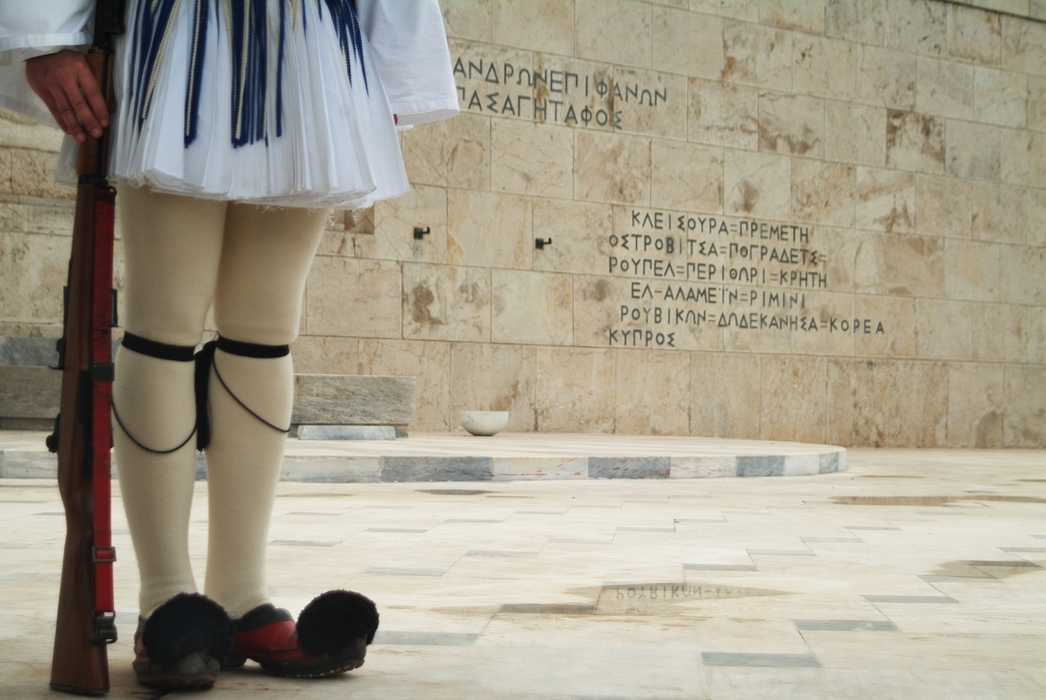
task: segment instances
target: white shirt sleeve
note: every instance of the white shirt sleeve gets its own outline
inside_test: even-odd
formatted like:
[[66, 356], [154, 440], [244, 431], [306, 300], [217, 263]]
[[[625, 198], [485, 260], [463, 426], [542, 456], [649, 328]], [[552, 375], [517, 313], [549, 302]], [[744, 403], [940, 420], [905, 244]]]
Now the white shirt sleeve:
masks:
[[24, 59], [55, 52], [67, 48], [81, 48], [91, 42], [90, 22], [95, 8], [93, 0], [0, 0], [0, 104], [49, 126], [57, 127], [45, 105], [32, 91], [25, 78]]
[[356, 0], [358, 16], [376, 62], [376, 67], [391, 106], [401, 127], [447, 118], [458, 113], [459, 109], [448, 45], [438, 0]]

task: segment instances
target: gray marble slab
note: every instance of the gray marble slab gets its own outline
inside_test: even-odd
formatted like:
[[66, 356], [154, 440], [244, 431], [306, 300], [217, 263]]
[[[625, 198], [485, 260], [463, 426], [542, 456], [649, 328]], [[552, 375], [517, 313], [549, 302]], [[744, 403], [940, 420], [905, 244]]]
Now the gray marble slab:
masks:
[[466, 556], [475, 557], [506, 558], [536, 558], [538, 552], [513, 551], [493, 550], [471, 550], [466, 553]]
[[630, 695], [571, 695], [568, 700], [679, 700], [676, 698], [665, 696], [650, 696], [644, 695], [642, 696]]
[[794, 620], [795, 627], [801, 631], [898, 631], [897, 627], [891, 622], [887, 620], [868, 621], [864, 620], [855, 620], [809, 619], [807, 620]]
[[[1003, 568], [1007, 567], [1018, 568], [1042, 568], [1037, 564], [1022, 560], [968, 560], [964, 563], [974, 567], [998, 567]], [[1002, 548], [1008, 552], [1035, 552], [1046, 551], [1046, 549], [1024, 548]]]
[[843, 537], [801, 537], [800, 540], [805, 543], [864, 543], [861, 539], [854, 537], [849, 538]]
[[374, 644], [413, 646], [473, 646], [480, 634], [459, 633], [427, 632], [386, 630], [380, 629], [375, 633]]
[[720, 564], [696, 564], [684, 563], [682, 566], [684, 570], [707, 571], [756, 571], [756, 565], [742, 565]]
[[819, 455], [819, 473], [832, 473], [840, 471], [840, 455], [845, 453], [834, 452], [832, 453], [823, 453]]
[[702, 652], [702, 661], [705, 666], [734, 666], [757, 667], [794, 667], [817, 668], [821, 666], [814, 655], [798, 654], [750, 653], [728, 652]]
[[589, 478], [611, 479], [616, 478], [633, 479], [650, 478], [670, 478], [670, 457], [588, 457], [588, 474]]
[[295, 378], [295, 400], [291, 423], [301, 425], [406, 425], [413, 422], [415, 413], [415, 377], [401, 377], [360, 375], [298, 374]]
[[26, 582], [49, 581], [56, 581], [61, 579], [60, 573], [43, 573], [45, 572], [35, 573], [30, 572], [28, 573], [20, 573], [8, 574], [0, 578], [0, 581], [9, 582]]
[[0, 366], [0, 418], [43, 419], [53, 420], [59, 409], [61, 392], [62, 372], [39, 366]]
[[377, 482], [381, 480], [381, 463], [379, 457], [363, 457], [345, 458], [304, 455], [284, 455], [280, 477], [283, 481], [292, 481], [322, 483], [332, 483]]
[[57, 478], [57, 456], [45, 450], [2, 450], [0, 454], [0, 478], [40, 478], [53, 479]]
[[428, 529], [422, 528], [367, 528], [364, 532], [375, 532], [398, 533], [424, 533], [428, 531]]
[[[291, 423], [301, 425], [325, 425], [384, 426], [407, 425], [415, 419], [415, 377], [302, 374], [295, 376], [295, 400]], [[0, 362], [0, 419], [53, 419], [59, 410], [62, 373], [43, 366], [4, 365]], [[334, 437], [314, 439], [346, 439]]]
[[337, 541], [324, 541], [302, 540], [273, 540], [268, 544], [279, 546], [291, 546], [314, 547], [332, 547], [340, 543]]
[[377, 425], [299, 425], [296, 434], [298, 440], [395, 440], [397, 436], [395, 427], [388, 425], [381, 426]]
[[959, 576], [937, 575], [920, 575], [919, 578], [924, 581], [931, 584], [936, 583], [966, 583], [970, 582], [987, 583], [1004, 583], [1002, 579], [996, 578], [988, 575], [980, 576]]
[[1033, 547], [1001, 547], [1000, 550], [1011, 553], [1041, 553], [1046, 552], [1046, 548], [1040, 547], [1039, 548]]
[[893, 526], [847, 526], [846, 529], [853, 531], [900, 531], [901, 528]]
[[551, 604], [518, 604], [503, 604], [499, 610], [500, 614], [532, 614], [555, 615], [587, 615], [594, 614], [596, 609], [594, 605], [557, 603]]
[[957, 600], [948, 596], [930, 596], [908, 595], [863, 595], [862, 597], [867, 601], [871, 603], [924, 604], [957, 604]]
[[744, 477], [782, 476], [784, 472], [785, 461], [783, 456], [775, 455], [766, 456], [762, 455], [754, 456], [737, 456], [737, 477]]
[[374, 567], [364, 572], [369, 575], [388, 576], [407, 576], [430, 577], [441, 577], [448, 569], [416, 568], [388, 567]]
[[387, 482], [424, 481], [488, 481], [492, 479], [492, 459], [488, 457], [447, 456], [407, 457], [394, 457], [388, 456], [383, 459], [381, 480]]
[[115, 616], [115, 621], [118, 626], [127, 625], [132, 627], [137, 626], [138, 622], [139, 611], [136, 610], [132, 611], [116, 611]]
[[750, 556], [760, 555], [758, 556], [817, 556], [814, 552], [808, 549], [795, 550], [789, 549], [748, 549], [747, 552]]
[[1, 336], [0, 341], [0, 366], [41, 366], [45, 367], [57, 364], [58, 356], [54, 338], [11, 336]]
[[678, 700], [678, 696], [672, 697], [668, 696], [628, 695], [570, 695], [567, 700]]

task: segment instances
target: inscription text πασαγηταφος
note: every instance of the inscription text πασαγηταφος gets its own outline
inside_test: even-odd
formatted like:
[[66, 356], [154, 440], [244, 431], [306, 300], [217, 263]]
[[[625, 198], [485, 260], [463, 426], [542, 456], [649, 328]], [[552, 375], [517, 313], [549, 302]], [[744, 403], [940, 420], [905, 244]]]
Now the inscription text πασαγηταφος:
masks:
[[519, 118], [571, 126], [621, 130], [624, 118], [631, 109], [658, 109], [679, 96], [673, 96], [669, 87], [641, 83], [635, 80], [614, 80], [609, 66], [601, 67], [593, 66], [591, 71], [560, 69], [545, 66], [534, 68], [520, 65], [510, 60], [501, 60], [465, 55], [455, 56], [453, 71], [461, 109], [468, 112]]

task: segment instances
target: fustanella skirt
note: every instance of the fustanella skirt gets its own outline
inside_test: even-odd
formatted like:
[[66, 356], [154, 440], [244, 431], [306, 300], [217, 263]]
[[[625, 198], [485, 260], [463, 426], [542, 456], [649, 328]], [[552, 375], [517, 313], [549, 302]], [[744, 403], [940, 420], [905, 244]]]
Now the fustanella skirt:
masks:
[[[118, 41], [114, 80], [118, 110], [114, 117], [110, 173], [118, 182], [186, 196], [286, 206], [356, 208], [405, 193], [409, 187], [400, 152], [394, 117], [366, 37], [361, 31], [352, 0], [143, 0], [129, 3], [127, 31]], [[61, 166], [73, 166], [74, 150], [68, 138]]]

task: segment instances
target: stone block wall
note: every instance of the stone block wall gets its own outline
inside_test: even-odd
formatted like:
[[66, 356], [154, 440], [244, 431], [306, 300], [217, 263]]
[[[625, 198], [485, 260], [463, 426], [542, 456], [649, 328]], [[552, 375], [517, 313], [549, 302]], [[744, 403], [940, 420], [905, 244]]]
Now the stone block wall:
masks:
[[[294, 347], [298, 371], [417, 376], [416, 429], [452, 429], [460, 409], [510, 410], [512, 430], [672, 434], [900, 446], [1046, 446], [1046, 4], [1040, 0], [868, 0], [442, 0], [462, 115], [401, 133], [412, 192], [401, 199], [333, 217], [310, 277], [300, 338]], [[0, 169], [0, 279], [0, 335], [55, 335], [70, 212], [66, 193], [49, 184], [55, 137], [10, 117], [0, 123]]]

